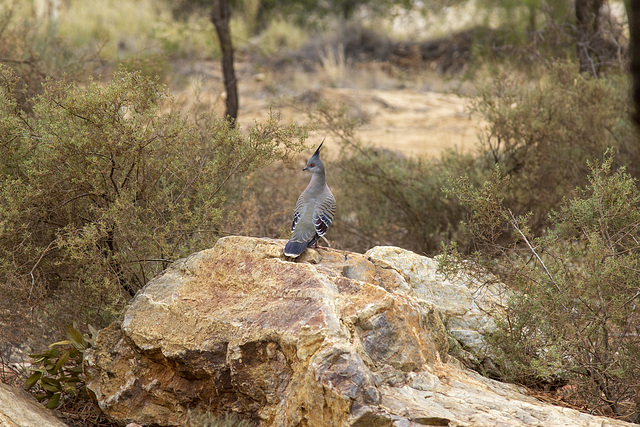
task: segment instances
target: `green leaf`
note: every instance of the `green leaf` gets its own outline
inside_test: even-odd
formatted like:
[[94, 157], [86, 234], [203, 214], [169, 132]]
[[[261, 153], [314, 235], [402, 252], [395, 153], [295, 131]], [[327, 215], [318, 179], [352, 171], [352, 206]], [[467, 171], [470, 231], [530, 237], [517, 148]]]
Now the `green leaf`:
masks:
[[60, 350], [58, 349], [50, 349], [44, 353], [45, 358], [54, 358], [58, 356], [60, 352]]
[[69, 340], [63, 340], [61, 341], [60, 341], [53, 343], [49, 345], [50, 348], [55, 346], [64, 345], [69, 345], [73, 343]]
[[75, 347], [80, 349], [85, 347], [84, 345], [84, 341], [81, 333], [71, 326], [68, 326], [68, 336], [73, 342], [73, 343]]
[[64, 353], [63, 353], [58, 360], [55, 366], [54, 372], [58, 372], [65, 364], [68, 360], [70, 356], [70, 352], [68, 351]]
[[76, 366], [70, 370], [68, 371], [74, 374], [81, 374], [83, 371], [82, 365], [78, 365]]
[[65, 392], [66, 392], [72, 395], [77, 396], [77, 392], [76, 385], [73, 383], [67, 383], [69, 384], [65, 384], [64, 388]]
[[45, 377], [41, 379], [40, 383], [43, 388], [47, 391], [54, 392], [52, 393], [58, 392], [62, 389], [61, 388], [60, 382], [54, 379]]
[[61, 393], [56, 393], [51, 397], [45, 407], [49, 409], [53, 409], [59, 406], [61, 395]]
[[97, 337], [98, 331], [99, 330], [95, 329], [92, 325], [87, 325], [90, 333], [91, 337], [95, 339]]
[[40, 353], [36, 354], [29, 354], [29, 357], [33, 359], [39, 359], [44, 357], [46, 355], [43, 353]]
[[44, 374], [40, 371], [36, 372], [35, 372], [25, 381], [25, 385], [26, 385], [28, 389], [32, 388], [42, 376]]

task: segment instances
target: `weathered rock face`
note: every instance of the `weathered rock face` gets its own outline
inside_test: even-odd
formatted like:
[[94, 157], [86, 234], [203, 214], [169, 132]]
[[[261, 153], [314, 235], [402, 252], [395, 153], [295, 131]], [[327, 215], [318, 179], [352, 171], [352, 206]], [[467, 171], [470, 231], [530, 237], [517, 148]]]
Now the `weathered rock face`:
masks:
[[165, 425], [183, 425], [192, 413], [235, 413], [262, 426], [363, 426], [468, 425], [625, 425], [545, 404], [519, 393], [516, 387], [488, 380], [448, 360], [447, 334], [439, 310], [420, 296], [414, 280], [399, 267], [371, 252], [368, 256], [333, 250], [309, 250], [295, 263], [282, 259], [284, 241], [237, 237], [221, 238], [215, 247], [178, 262], [142, 290], [132, 302], [121, 325], [114, 324], [100, 332], [94, 349], [85, 355], [86, 382], [103, 411], [116, 419]]
[[381, 266], [391, 267], [401, 273], [408, 286], [402, 289], [405, 293], [414, 296], [419, 300], [431, 303], [438, 309], [449, 336], [449, 341], [454, 343], [456, 357], [461, 358], [469, 365], [486, 369], [492, 367], [491, 354], [483, 335], [495, 329], [495, 318], [501, 314], [509, 296], [507, 288], [502, 283], [481, 283], [477, 279], [461, 274], [452, 281], [437, 272], [437, 261], [397, 247], [375, 247], [365, 253], [367, 259]]
[[66, 425], [53, 416], [49, 411], [35, 401], [34, 398], [23, 390], [0, 383], [0, 427], [66, 427]]

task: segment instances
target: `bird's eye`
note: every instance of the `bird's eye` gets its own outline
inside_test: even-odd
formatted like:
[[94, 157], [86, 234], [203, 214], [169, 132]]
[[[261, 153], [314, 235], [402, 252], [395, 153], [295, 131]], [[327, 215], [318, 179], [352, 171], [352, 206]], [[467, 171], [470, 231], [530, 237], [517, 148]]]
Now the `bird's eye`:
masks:
[[315, 163], [312, 163], [308, 166], [312, 167], [315, 167]]

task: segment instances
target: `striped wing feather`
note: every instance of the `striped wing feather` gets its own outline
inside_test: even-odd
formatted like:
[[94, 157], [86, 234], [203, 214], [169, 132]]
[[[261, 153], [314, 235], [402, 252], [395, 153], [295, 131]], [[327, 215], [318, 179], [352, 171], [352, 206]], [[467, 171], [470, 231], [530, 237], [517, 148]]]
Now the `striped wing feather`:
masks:
[[301, 217], [303, 216], [305, 208], [304, 198], [304, 194], [301, 194], [298, 199], [295, 206], [293, 216], [293, 220], [291, 229], [292, 233], [295, 229]]
[[326, 233], [334, 218], [336, 211], [336, 203], [333, 195], [330, 192], [322, 201], [321, 203], [317, 205], [313, 215], [313, 222], [315, 230], [318, 236], [322, 236]]

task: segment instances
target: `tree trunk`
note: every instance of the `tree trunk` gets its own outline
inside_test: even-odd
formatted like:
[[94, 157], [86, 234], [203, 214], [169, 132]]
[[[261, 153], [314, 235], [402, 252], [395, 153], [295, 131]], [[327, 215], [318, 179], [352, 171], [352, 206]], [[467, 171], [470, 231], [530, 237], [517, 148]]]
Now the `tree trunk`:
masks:
[[575, 0], [575, 9], [577, 24], [577, 53], [579, 60], [580, 68], [580, 72], [586, 72], [590, 74], [594, 77], [598, 77], [600, 69], [599, 61], [593, 47], [596, 43], [598, 37], [601, 37], [599, 33], [599, 14], [604, 0]]
[[213, 0], [213, 5], [211, 19], [215, 27], [220, 43], [222, 54], [222, 62], [223, 76], [226, 94], [226, 119], [234, 126], [237, 119], [238, 111], [238, 105], [237, 82], [234, 67], [234, 54], [229, 29], [230, 13], [228, 0]]
[[630, 71], [633, 83], [632, 98], [635, 105], [635, 111], [633, 117], [634, 122], [640, 130], [640, 2], [635, 0], [627, 2], [627, 9], [629, 21], [630, 37]]

